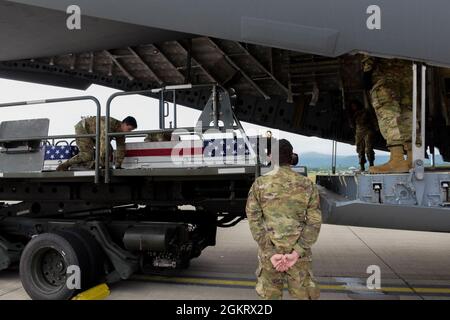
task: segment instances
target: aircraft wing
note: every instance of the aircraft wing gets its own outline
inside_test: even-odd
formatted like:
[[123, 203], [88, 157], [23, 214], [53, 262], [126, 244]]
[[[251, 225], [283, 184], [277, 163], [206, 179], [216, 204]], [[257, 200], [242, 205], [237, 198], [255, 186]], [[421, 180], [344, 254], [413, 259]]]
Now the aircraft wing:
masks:
[[[236, 93], [235, 112], [242, 121], [309, 136], [314, 136], [354, 144], [354, 134], [348, 123], [348, 101], [355, 99], [363, 102], [365, 94], [358, 55], [351, 54], [362, 51], [377, 56], [397, 57], [450, 67], [450, 40], [448, 42], [450, 2], [442, 0], [421, 1], [417, 0], [349, 0], [279, 1], [261, 0], [256, 1], [242, 0], [215, 1], [209, 0], [158, 0], [146, 1], [76, 0], [81, 12], [81, 30], [69, 30], [66, 25], [69, 15], [66, 9], [75, 3], [71, 0], [0, 0], [0, 77], [84, 89], [93, 83], [126, 91], [139, 90], [184, 83], [202, 84], [214, 82]], [[450, 137], [450, 74], [438, 68], [429, 69], [432, 73], [434, 106], [430, 111], [428, 127], [434, 130], [428, 145], [438, 147], [446, 160], [450, 160], [450, 149], [447, 142]], [[194, 108], [202, 108], [210, 92], [191, 90], [178, 98], [177, 103]], [[386, 144], [378, 133], [375, 147], [383, 149]]]
[[[347, 0], [343, 1], [327, 0], [276, 0], [260, 0], [256, 1], [242, 0], [213, 1], [209, 0], [156, 0], [148, 1], [134, 0], [122, 1], [100, 0], [76, 0], [86, 21], [80, 32], [57, 31], [59, 24], [65, 25], [58, 12], [67, 16], [66, 9], [75, 2], [71, 0], [15, 0], [0, 2], [4, 6], [0, 14], [15, 19], [10, 13], [18, 3], [27, 6], [29, 26], [13, 27], [16, 41], [29, 37], [29, 28], [39, 33], [39, 37], [31, 40], [49, 43], [45, 47], [28, 52], [28, 57], [43, 56], [65, 52], [76, 52], [69, 46], [76, 44], [79, 51], [93, 44], [88, 39], [95, 41], [96, 47], [118, 47], [122, 40], [154, 42], [157, 33], [161, 41], [168, 36], [181, 36], [186, 33], [237, 41], [332, 57], [355, 51], [363, 51], [382, 56], [393, 56], [423, 61], [431, 64], [450, 66], [450, 44], [448, 40], [450, 3], [445, 0], [369, 0]], [[17, 59], [11, 51], [3, 49], [0, 59]], [[8, 35], [9, 23], [1, 33], [3, 38]], [[99, 19], [110, 22], [101, 26], [94, 24]], [[105, 34], [101, 39], [92, 40], [94, 35]], [[47, 10], [36, 13], [36, 6]]]

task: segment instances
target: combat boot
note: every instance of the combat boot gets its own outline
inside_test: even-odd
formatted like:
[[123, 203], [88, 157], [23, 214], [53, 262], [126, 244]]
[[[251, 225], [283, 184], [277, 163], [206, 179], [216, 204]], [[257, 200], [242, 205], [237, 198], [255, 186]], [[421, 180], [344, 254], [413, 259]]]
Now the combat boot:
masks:
[[367, 158], [369, 162], [369, 167], [373, 167], [374, 165], [375, 155], [374, 151], [372, 151], [367, 154]]
[[408, 165], [410, 169], [413, 168], [413, 161], [412, 163], [413, 158], [412, 149], [412, 144], [410, 143], [408, 143], [404, 145], [404, 148], [407, 153], [407, 159]]
[[360, 154], [359, 157], [360, 170], [358, 171], [362, 172], [365, 172], [365, 163], [367, 162], [364, 154]]
[[404, 153], [403, 146], [393, 146], [389, 147], [390, 153], [390, 158], [389, 162], [379, 166], [374, 166], [369, 168], [369, 173], [401, 173], [408, 172], [409, 168], [408, 161], [403, 158]]
[[66, 162], [62, 163], [59, 165], [58, 166], [56, 169], [56, 171], [68, 171], [68, 170], [70, 166], [70, 162], [69, 164], [67, 160]]

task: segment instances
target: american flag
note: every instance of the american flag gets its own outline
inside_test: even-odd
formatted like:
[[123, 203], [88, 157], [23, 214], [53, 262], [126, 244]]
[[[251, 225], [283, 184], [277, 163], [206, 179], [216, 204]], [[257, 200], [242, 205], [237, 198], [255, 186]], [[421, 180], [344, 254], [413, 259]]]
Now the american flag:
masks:
[[[243, 155], [248, 156], [250, 153], [248, 146], [242, 138], [235, 138], [233, 139], [214, 139], [204, 140], [203, 153], [205, 157], [225, 157]], [[250, 143], [255, 150], [256, 145], [255, 143]]]
[[79, 150], [77, 146], [63, 145], [55, 145], [57, 146], [45, 145], [45, 152], [43, 168], [44, 171], [49, 170], [55, 170], [58, 165], [66, 161], [79, 153]]
[[[168, 167], [191, 166], [193, 163], [200, 164], [204, 161], [211, 163], [211, 161], [219, 163], [230, 162], [246, 162], [250, 153], [249, 148], [242, 138], [230, 138], [228, 139], [211, 137], [202, 141], [197, 140], [193, 141], [186, 140], [180, 141], [146, 142], [127, 143], [126, 150], [126, 156], [122, 166], [125, 168], [143, 168], [148, 167], [152, 168], [161, 167]], [[256, 151], [256, 137], [253, 139], [249, 138], [252, 149]]]
[[78, 154], [79, 150], [77, 146], [69, 146], [65, 145], [59, 146], [51, 146], [47, 145], [46, 147], [45, 145], [45, 156], [44, 161], [50, 160], [67, 160]]

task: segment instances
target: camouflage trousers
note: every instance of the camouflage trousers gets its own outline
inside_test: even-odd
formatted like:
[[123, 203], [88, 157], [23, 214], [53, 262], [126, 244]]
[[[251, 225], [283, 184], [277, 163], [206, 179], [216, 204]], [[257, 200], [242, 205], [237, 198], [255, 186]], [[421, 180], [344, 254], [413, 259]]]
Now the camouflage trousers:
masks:
[[285, 272], [279, 272], [273, 268], [271, 261], [263, 255], [259, 253], [259, 265], [256, 274], [257, 278], [256, 291], [259, 296], [263, 299], [281, 299], [283, 295], [284, 284], [287, 282], [288, 290], [292, 297], [301, 300], [307, 300], [318, 299], [320, 295], [320, 291], [312, 272], [311, 259], [300, 259], [292, 268]]
[[355, 142], [360, 164], [366, 164], [366, 154], [368, 162], [374, 161], [375, 157], [374, 148], [373, 149], [374, 137], [375, 133], [371, 130], [357, 128], [355, 135]]
[[158, 142], [167, 141], [171, 141], [171, 137], [172, 133], [170, 132], [155, 132], [157, 133], [152, 133], [148, 134], [144, 140], [146, 142]]
[[[67, 161], [68, 165], [80, 164], [84, 165], [88, 167], [93, 167], [94, 154], [95, 140], [92, 138], [76, 138], [76, 144], [79, 149], [79, 153]], [[89, 134], [81, 122], [80, 122], [75, 125], [75, 134], [80, 135]]]
[[383, 81], [377, 83], [371, 91], [371, 96], [372, 104], [376, 113], [381, 134], [387, 142], [387, 146], [404, 145], [411, 142], [412, 138], [412, 85], [393, 81]]

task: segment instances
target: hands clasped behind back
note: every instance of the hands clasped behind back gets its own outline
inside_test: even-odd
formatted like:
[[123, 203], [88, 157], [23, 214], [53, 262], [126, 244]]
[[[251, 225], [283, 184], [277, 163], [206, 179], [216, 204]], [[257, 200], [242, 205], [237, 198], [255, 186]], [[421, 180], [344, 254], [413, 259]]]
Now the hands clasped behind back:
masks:
[[289, 270], [298, 260], [299, 259], [299, 255], [295, 250], [288, 254], [276, 254], [271, 257], [270, 260], [274, 268], [279, 272], [285, 272]]

